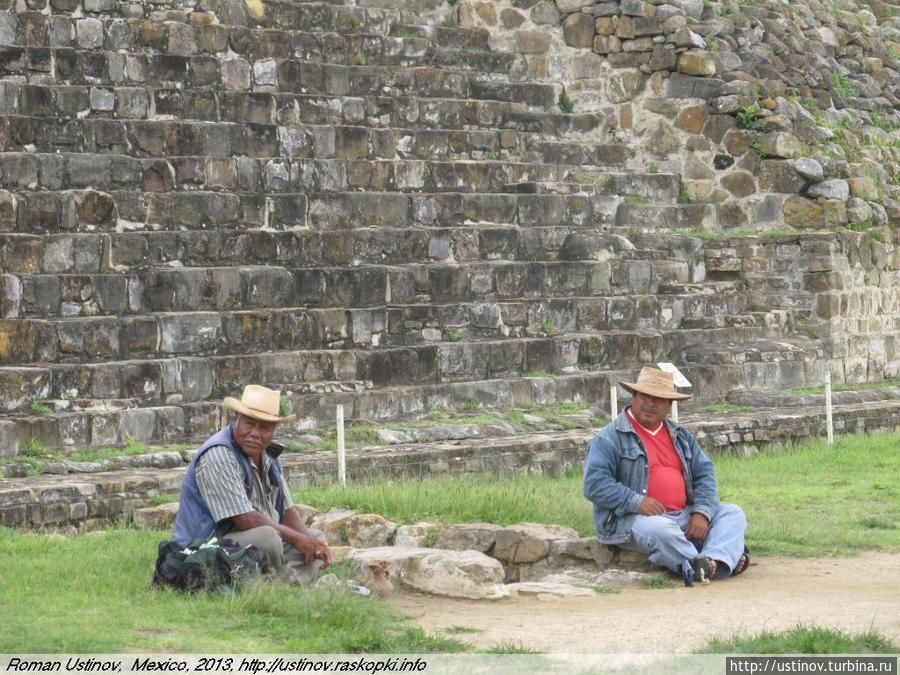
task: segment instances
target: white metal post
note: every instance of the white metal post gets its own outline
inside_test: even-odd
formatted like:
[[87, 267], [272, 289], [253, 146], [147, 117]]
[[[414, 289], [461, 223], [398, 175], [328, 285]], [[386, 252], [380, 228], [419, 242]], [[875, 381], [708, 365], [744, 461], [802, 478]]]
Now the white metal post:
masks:
[[673, 399], [671, 410], [671, 417], [674, 422], [678, 423], [678, 401]]
[[830, 370], [826, 370], [825, 379], [825, 388], [826, 418], [827, 440], [828, 445], [833, 445], [834, 439], [832, 401], [832, 394]]
[[615, 384], [610, 386], [610, 406], [611, 418], [614, 420], [618, 415], [617, 388]]
[[346, 462], [345, 451], [344, 428], [344, 414], [343, 405], [337, 405], [336, 411], [337, 425], [337, 442], [338, 464], [338, 479], [341, 486], [346, 486]]

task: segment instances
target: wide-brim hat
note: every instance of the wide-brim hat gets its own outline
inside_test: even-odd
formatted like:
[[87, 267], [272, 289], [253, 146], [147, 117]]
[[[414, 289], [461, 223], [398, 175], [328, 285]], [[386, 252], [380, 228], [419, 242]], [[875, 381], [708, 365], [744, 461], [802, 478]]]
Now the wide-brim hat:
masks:
[[690, 399], [691, 395], [678, 392], [674, 385], [674, 378], [672, 373], [651, 367], [643, 367], [636, 382], [632, 383], [620, 381], [619, 384], [627, 391], [633, 394], [638, 392], [659, 398], [673, 400], [683, 400]]
[[281, 392], [258, 385], [247, 385], [244, 389], [240, 400], [230, 397], [226, 397], [223, 402], [224, 408], [250, 418], [266, 422], [279, 423], [290, 422], [296, 420], [296, 415], [280, 416]]

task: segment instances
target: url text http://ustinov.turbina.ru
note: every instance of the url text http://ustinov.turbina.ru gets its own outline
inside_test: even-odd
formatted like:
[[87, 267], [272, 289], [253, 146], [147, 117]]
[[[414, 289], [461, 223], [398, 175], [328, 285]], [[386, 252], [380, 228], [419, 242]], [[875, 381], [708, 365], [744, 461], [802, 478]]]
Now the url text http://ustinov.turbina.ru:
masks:
[[755, 675], [785, 673], [856, 674], [898, 675], [898, 658], [893, 656], [761, 656], [751, 657], [726, 657], [726, 675], [746, 674]]
[[96, 672], [213, 673], [248, 673], [252, 675], [288, 673], [424, 673], [429, 665], [422, 658], [388, 657], [372, 658], [362, 657], [338, 659], [277, 656], [268, 658], [248, 656], [234, 657], [201, 657], [187, 658], [167, 657], [163, 658], [142, 656], [123, 659], [75, 657], [59, 658], [33, 658], [11, 657], [5, 665], [0, 662], [0, 672], [72, 672], [81, 673]]

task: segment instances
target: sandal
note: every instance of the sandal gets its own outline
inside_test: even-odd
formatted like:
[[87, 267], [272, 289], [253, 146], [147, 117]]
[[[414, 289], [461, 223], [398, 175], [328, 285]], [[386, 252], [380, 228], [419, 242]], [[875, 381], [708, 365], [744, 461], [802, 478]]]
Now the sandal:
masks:
[[751, 563], [750, 549], [745, 546], [743, 552], [733, 570], [731, 576], [736, 576], [741, 574], [747, 570]]
[[714, 573], [714, 563], [708, 558], [704, 556], [700, 556], [691, 561], [684, 561], [682, 568], [682, 578], [685, 586], [693, 586], [694, 582], [698, 581], [702, 584], [708, 584]]

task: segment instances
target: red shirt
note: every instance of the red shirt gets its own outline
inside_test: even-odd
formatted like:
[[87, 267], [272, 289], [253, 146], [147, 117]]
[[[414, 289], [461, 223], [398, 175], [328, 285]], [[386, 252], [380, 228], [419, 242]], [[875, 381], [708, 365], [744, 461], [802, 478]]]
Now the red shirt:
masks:
[[634, 418], [629, 408], [628, 415], [634, 429], [640, 437], [647, 455], [649, 467], [649, 476], [647, 495], [659, 501], [668, 512], [682, 510], [686, 504], [686, 490], [682, 466], [670, 435], [662, 422], [655, 431], [645, 428]]

